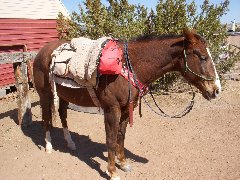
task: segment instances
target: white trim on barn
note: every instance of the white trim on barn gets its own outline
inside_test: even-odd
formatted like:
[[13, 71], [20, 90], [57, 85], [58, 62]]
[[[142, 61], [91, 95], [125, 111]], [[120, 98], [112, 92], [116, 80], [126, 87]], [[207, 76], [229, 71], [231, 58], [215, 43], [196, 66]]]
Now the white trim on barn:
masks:
[[69, 16], [69, 14], [66, 8], [61, 1], [62, 0], [0, 0], [0, 18], [16, 18], [37, 19], [56, 19], [59, 12], [63, 13], [63, 15], [68, 16]]

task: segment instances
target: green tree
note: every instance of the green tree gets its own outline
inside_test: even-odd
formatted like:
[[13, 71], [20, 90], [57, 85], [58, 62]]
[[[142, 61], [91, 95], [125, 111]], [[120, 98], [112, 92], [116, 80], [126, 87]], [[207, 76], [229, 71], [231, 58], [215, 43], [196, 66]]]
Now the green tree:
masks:
[[78, 17], [77, 13], [73, 12], [70, 18], [66, 17], [61, 13], [58, 14], [57, 23], [57, 30], [59, 34], [59, 38], [62, 39], [70, 40], [75, 37], [83, 36], [85, 34], [83, 34], [81, 25], [78, 22]]
[[187, 11], [190, 9], [188, 4], [187, 4], [185, 0], [159, 0], [159, 1], [156, 7], [156, 17], [154, 21], [155, 21], [155, 32], [158, 34], [181, 34], [184, 27], [187, 27], [188, 21]]
[[146, 23], [148, 14], [147, 15], [147, 10], [144, 6], [131, 4], [126, 0], [109, 0], [109, 8], [102, 4], [100, 0], [87, 0], [83, 2], [83, 5], [79, 5], [79, 9], [80, 13], [73, 12], [70, 17], [70, 19], [65, 17], [61, 14], [59, 14], [58, 19], [58, 30], [61, 38], [66, 39], [70, 39], [76, 37], [80, 35], [94, 39], [98, 38], [102, 36], [110, 36], [124, 40], [128, 40], [134, 36], [138, 36], [145, 33], [147, 29]]
[[209, 0], [204, 0], [203, 4], [201, 6], [201, 13], [196, 15], [194, 21], [188, 23], [193, 27], [193, 28], [197, 30], [197, 32], [203, 36], [208, 40], [209, 44], [213, 57], [218, 58], [219, 54], [222, 54], [224, 50], [221, 47], [222, 45], [225, 41], [227, 36], [226, 31], [226, 26], [221, 24], [220, 18], [227, 12], [229, 3], [229, 0], [226, 0], [218, 5], [211, 4], [210, 5]]
[[109, 0], [109, 4], [110, 4], [108, 13], [108, 28], [113, 37], [116, 37], [124, 40], [128, 40], [131, 38], [145, 33], [146, 29], [147, 28], [145, 24], [147, 20], [147, 8], [143, 7], [145, 6], [129, 4], [127, 0]]
[[156, 25], [154, 21], [155, 21], [156, 17], [156, 16], [153, 9], [151, 9], [146, 21], [145, 22], [146, 27], [145, 32], [145, 34], [151, 34], [155, 33]]
[[84, 32], [84, 36], [95, 39], [100, 37], [106, 35], [105, 29], [107, 17], [108, 15], [107, 8], [102, 4], [100, 0], [86, 0], [86, 2], [84, 2], [85, 7], [85, 11], [83, 7], [79, 5], [80, 11], [79, 22], [81, 25]]
[[220, 47], [226, 38], [226, 30], [221, 23], [220, 18], [225, 14], [228, 9], [227, 8], [229, 4], [229, 0], [226, 0], [218, 5], [210, 4], [208, 0], [204, 0], [201, 6], [201, 11], [199, 14], [197, 11], [197, 7], [194, 0], [193, 2], [187, 4], [185, 0], [159, 0], [156, 9], [156, 15], [154, 19], [155, 27], [155, 32], [158, 34], [181, 34], [183, 28], [188, 27], [196, 29], [196, 31], [207, 39], [210, 43], [210, 47], [215, 58], [221, 51]]

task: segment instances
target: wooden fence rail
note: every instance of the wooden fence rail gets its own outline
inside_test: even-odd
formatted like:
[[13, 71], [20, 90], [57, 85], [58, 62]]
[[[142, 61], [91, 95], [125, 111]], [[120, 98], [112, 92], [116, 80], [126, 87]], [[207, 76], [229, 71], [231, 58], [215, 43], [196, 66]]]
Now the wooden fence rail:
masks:
[[0, 53], [0, 64], [19, 63], [24, 62], [29, 60], [34, 59], [37, 53], [38, 52], [33, 51], [31, 52], [18, 52], [4, 53]]

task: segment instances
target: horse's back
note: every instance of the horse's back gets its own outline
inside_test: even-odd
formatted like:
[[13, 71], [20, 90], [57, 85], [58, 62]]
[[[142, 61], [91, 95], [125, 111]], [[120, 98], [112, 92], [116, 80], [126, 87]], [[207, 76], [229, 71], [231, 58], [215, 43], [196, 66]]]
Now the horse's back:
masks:
[[57, 41], [53, 41], [47, 44], [43, 47], [40, 50], [34, 60], [33, 67], [34, 82], [35, 82], [36, 89], [38, 92], [43, 91], [49, 89], [50, 86], [49, 81], [49, 69], [52, 58], [51, 55], [54, 50], [59, 46], [62, 44], [67, 42], [68, 41], [60, 40], [55, 40]]

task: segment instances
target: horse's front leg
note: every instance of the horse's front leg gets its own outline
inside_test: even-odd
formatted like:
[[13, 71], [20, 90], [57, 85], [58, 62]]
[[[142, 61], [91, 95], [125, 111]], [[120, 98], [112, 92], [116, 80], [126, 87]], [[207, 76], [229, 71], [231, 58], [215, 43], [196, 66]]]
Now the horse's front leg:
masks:
[[121, 109], [118, 107], [112, 107], [108, 109], [104, 109], [104, 117], [106, 136], [106, 141], [108, 152], [108, 163], [107, 172], [108, 174], [111, 178], [111, 180], [120, 180], [120, 176], [118, 176], [116, 172], [115, 159], [115, 155], [117, 143], [117, 137], [119, 126], [120, 119], [121, 115]]
[[131, 167], [129, 163], [126, 160], [124, 149], [124, 144], [126, 129], [127, 125], [129, 121], [129, 112], [127, 111], [122, 111], [121, 119], [120, 119], [118, 135], [117, 140], [117, 144], [116, 153], [118, 160], [119, 160], [121, 169], [126, 172], [130, 172], [131, 171]]

